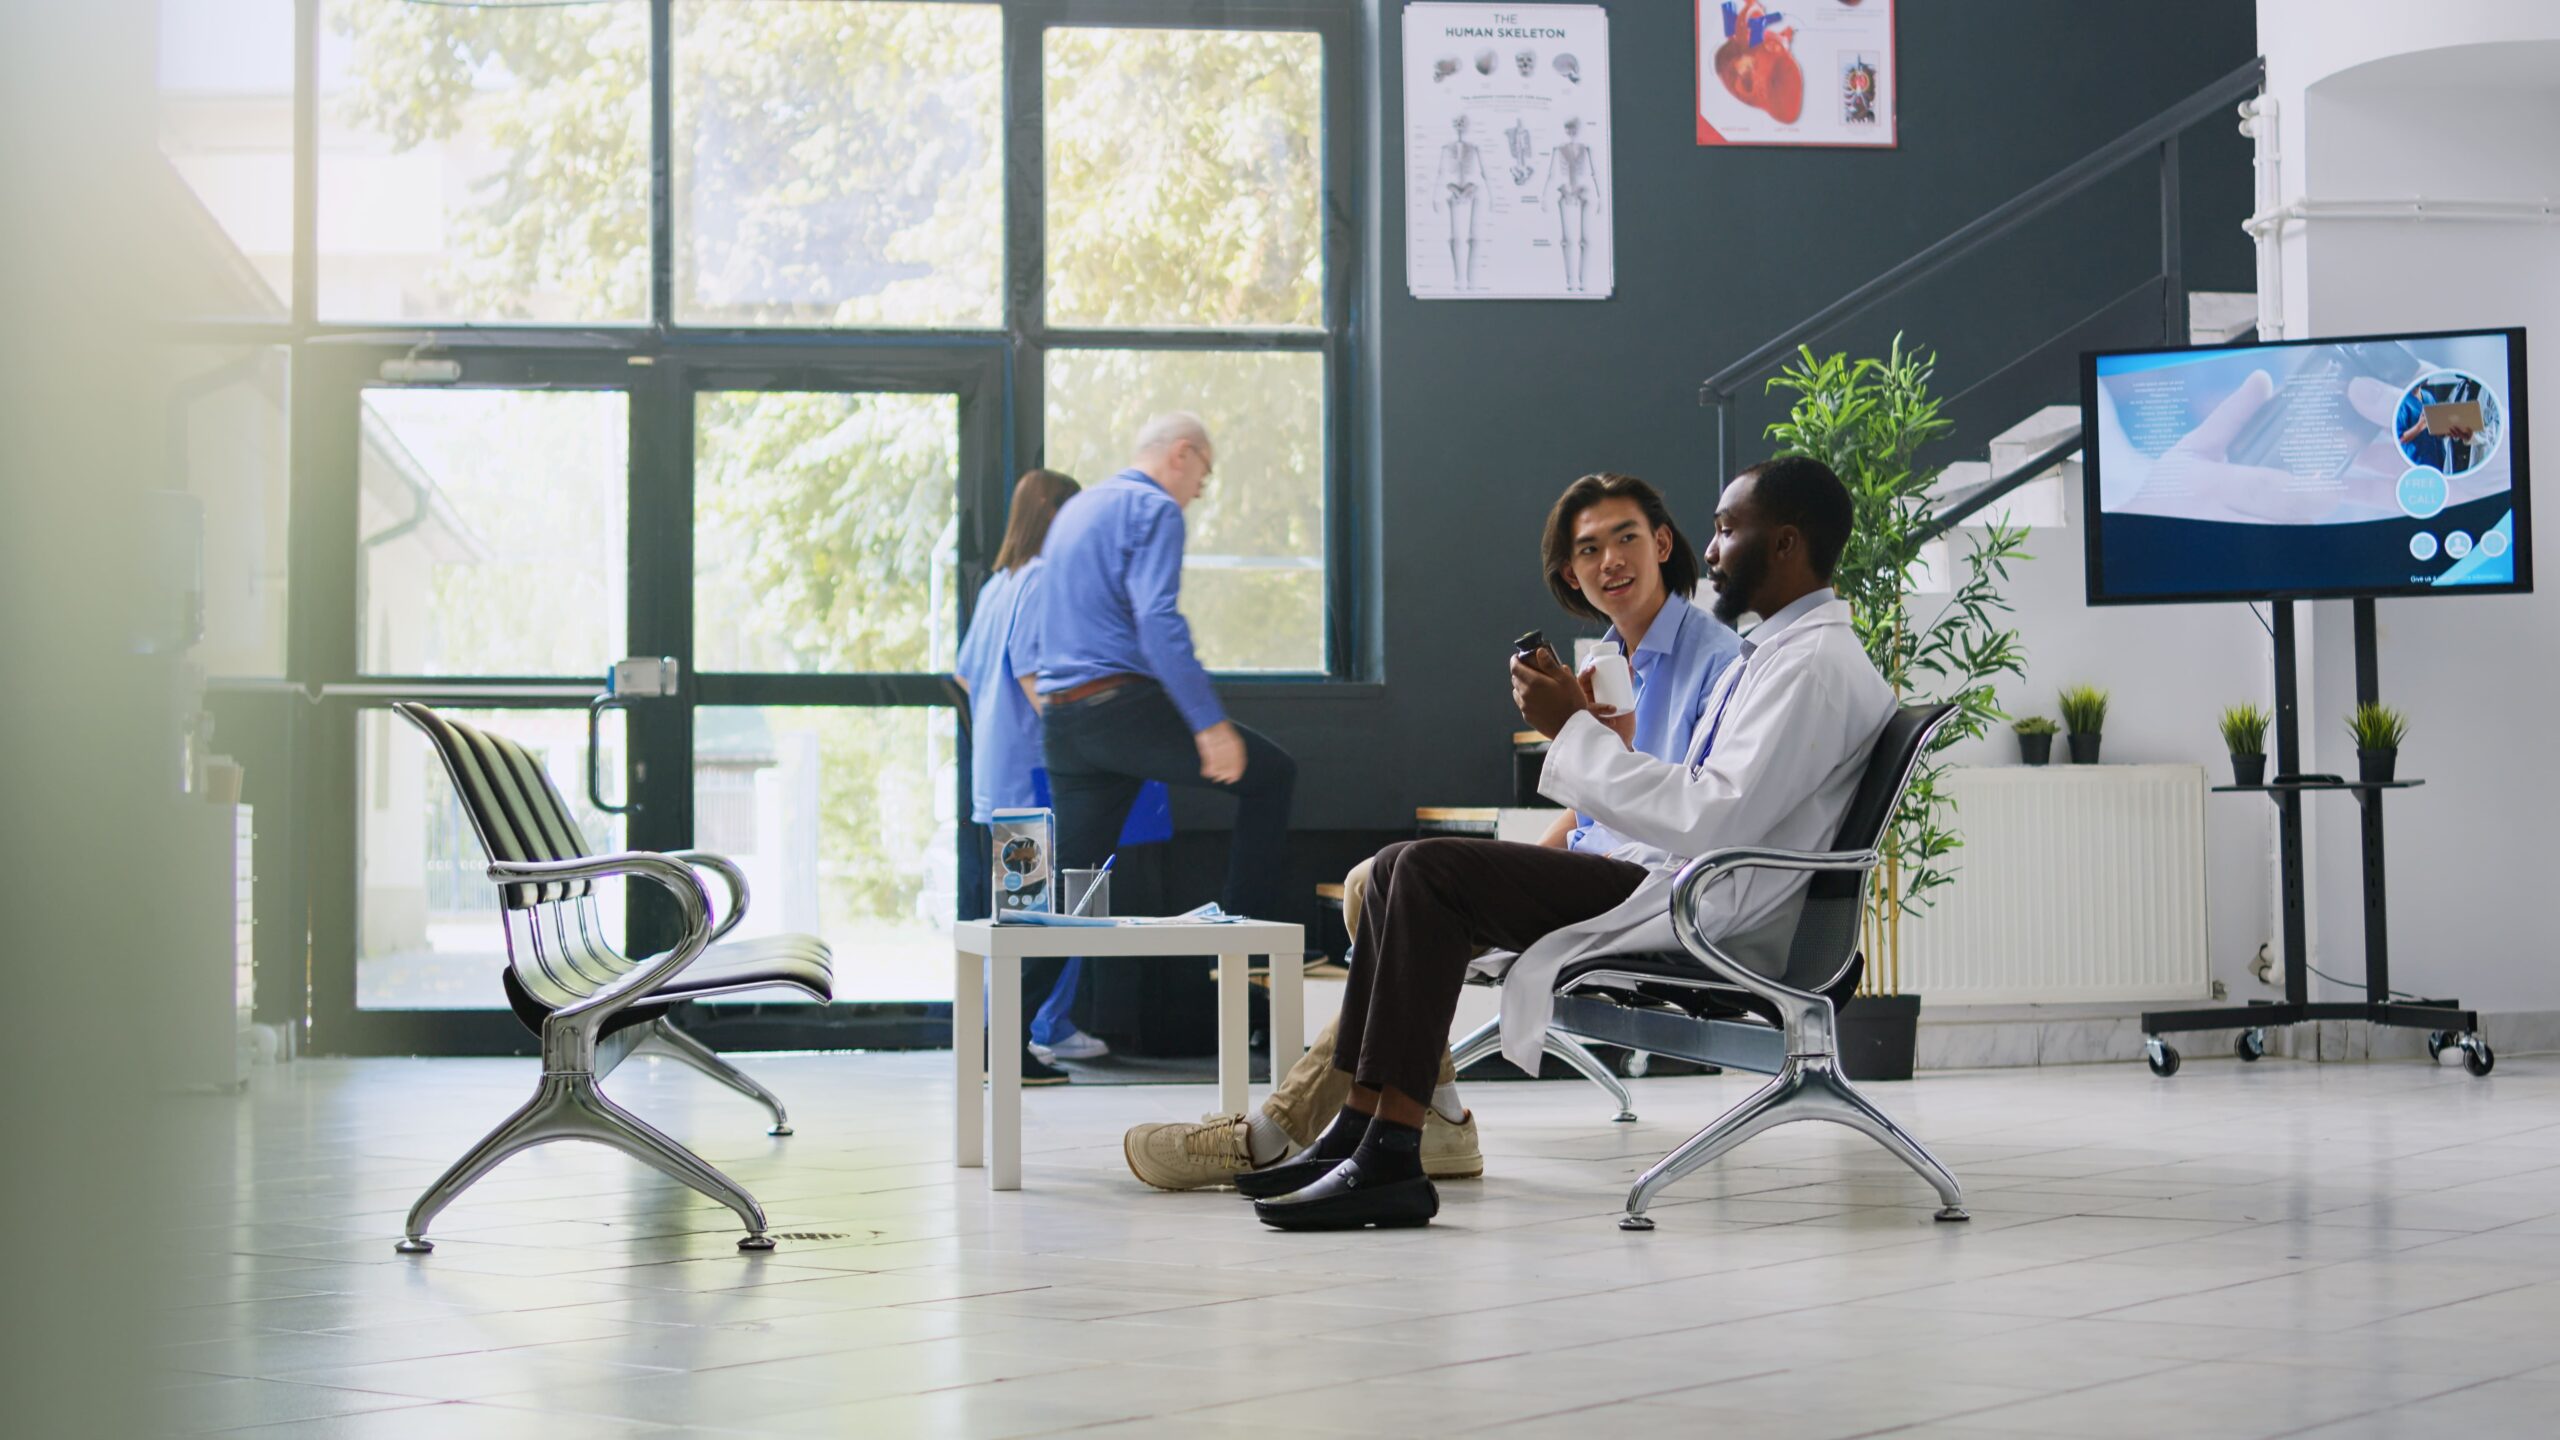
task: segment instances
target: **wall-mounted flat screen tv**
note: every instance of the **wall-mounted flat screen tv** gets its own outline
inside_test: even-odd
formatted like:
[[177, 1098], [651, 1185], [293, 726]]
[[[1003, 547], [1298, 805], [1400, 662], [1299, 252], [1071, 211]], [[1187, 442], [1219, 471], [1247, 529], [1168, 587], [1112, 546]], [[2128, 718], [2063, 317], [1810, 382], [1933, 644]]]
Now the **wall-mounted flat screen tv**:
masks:
[[2531, 589], [2525, 334], [2518, 328], [2089, 353], [2081, 361], [2088, 601], [2101, 604], [2523, 593]]

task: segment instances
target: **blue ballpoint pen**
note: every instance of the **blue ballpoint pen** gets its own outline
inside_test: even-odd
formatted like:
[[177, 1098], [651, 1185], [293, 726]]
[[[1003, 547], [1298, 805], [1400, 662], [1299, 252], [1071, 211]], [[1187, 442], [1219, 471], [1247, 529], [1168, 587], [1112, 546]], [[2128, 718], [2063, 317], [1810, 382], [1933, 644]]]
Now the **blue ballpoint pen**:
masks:
[[1096, 873], [1096, 882], [1088, 888], [1084, 895], [1078, 902], [1074, 910], [1070, 912], [1071, 916], [1082, 916], [1100, 890], [1100, 879], [1108, 874], [1116, 863], [1117, 855], [1115, 850], [1106, 860]]

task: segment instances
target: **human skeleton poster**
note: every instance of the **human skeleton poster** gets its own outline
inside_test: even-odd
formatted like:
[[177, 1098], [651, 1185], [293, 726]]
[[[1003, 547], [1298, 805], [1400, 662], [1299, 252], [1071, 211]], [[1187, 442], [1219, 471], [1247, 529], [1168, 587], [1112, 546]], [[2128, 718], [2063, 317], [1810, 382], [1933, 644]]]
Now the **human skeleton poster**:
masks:
[[1404, 9], [1404, 131], [1408, 283], [1420, 299], [1607, 299], [1613, 290], [1615, 190], [1610, 103], [1607, 11], [1599, 5], [1503, 5], [1412, 3]]

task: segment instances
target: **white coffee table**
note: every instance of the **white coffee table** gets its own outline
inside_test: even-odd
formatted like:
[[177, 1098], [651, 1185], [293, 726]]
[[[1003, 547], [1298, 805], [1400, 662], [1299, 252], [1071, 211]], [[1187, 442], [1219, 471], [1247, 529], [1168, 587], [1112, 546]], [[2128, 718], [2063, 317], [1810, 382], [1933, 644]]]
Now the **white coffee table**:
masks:
[[1020, 1189], [1020, 1065], [1014, 1057], [1017, 1037], [993, 1046], [992, 1064], [984, 1062], [987, 1026], [998, 1036], [1021, 1037], [1020, 962], [1025, 958], [1084, 956], [1089, 962], [1128, 957], [1211, 955], [1217, 956], [1219, 1107], [1224, 1112], [1242, 1112], [1248, 1104], [1248, 957], [1265, 956], [1270, 962], [1271, 1081], [1275, 1083], [1304, 1052], [1303, 927], [1275, 922], [1096, 927], [1054, 927], [971, 921], [955, 925], [955, 980], [952, 1023], [956, 1086], [956, 1164], [963, 1169], [984, 1165], [986, 1118], [978, 1098], [983, 1073], [993, 1108], [994, 1155], [988, 1178], [991, 1190]]

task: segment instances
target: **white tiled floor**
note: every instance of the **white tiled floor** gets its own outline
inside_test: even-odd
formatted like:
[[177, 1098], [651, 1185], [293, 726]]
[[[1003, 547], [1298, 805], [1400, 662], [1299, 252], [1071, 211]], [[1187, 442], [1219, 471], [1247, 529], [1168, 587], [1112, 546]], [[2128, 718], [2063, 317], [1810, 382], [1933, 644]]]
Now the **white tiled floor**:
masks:
[[2505, 1056], [2491, 1080], [2405, 1062], [2358, 1066], [2193, 1061], [2170, 1082], [2133, 1065], [1939, 1074], [1875, 1091], [1968, 1185], [1971, 1225], [1933, 1225], [1926, 1187], [1849, 1133], [1811, 1125], [1762, 1137], [1657, 1205], [1658, 1232], [1626, 1235], [1612, 1223], [1630, 1177], [1756, 1082], [1744, 1076], [1636, 1081], [1642, 1125], [1609, 1125], [1604, 1098], [1580, 1082], [1475, 1086], [1489, 1176], [1445, 1187], [1441, 1221], [1421, 1233], [1290, 1236], [1263, 1231], [1232, 1193], [1158, 1194], [1130, 1179], [1117, 1148], [1125, 1124], [1205, 1109], [1210, 1087], [1072, 1088], [1027, 1094], [1026, 1190], [999, 1196], [950, 1164], [947, 1058], [925, 1055], [745, 1057], [791, 1106], [799, 1135], [768, 1141], [757, 1111], [685, 1070], [636, 1061], [607, 1089], [747, 1183], [789, 1238], [770, 1256], [739, 1256], [729, 1214], [603, 1150], [558, 1146], [511, 1162], [446, 1212], [429, 1258], [391, 1251], [414, 1193], [530, 1087], [532, 1061], [315, 1061], [267, 1072], [230, 1108], [234, 1170], [189, 1199], [204, 1228], [181, 1237], [197, 1260], [157, 1364], [176, 1429], [281, 1437], [738, 1435], [1387, 1434], [1842, 1436], [2551, 1434], [2560, 1413], [2560, 1057]]

